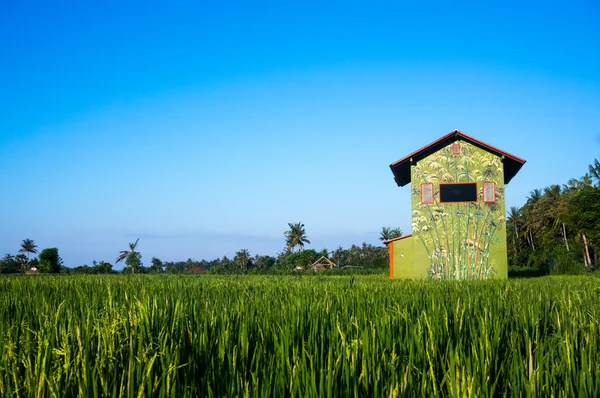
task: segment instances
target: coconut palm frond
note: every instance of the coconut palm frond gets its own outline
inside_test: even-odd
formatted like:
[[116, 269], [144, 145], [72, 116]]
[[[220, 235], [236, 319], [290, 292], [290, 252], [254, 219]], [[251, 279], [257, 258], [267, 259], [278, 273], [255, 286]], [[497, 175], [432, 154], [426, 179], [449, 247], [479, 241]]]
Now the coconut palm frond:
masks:
[[135, 250], [139, 241], [139, 237], [135, 242], [131, 243], [131, 241], [128, 245], [130, 250], [123, 250], [119, 252], [119, 256], [116, 258], [115, 263], [118, 263], [127, 259], [131, 254], [135, 254], [136, 252]]
[[133, 243], [129, 243], [130, 252], [131, 251], [135, 251], [137, 245], [139, 240], [139, 238]]

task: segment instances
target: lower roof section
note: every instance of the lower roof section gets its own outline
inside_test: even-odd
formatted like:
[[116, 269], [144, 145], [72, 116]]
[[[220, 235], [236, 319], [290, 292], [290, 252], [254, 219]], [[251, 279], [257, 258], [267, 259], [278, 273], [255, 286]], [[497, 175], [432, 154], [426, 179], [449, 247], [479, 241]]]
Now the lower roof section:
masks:
[[407, 234], [409, 235], [404, 235], [404, 236], [391, 239], [390, 239], [383, 242], [387, 245], [390, 243], [400, 240], [412, 237], [412, 234]]

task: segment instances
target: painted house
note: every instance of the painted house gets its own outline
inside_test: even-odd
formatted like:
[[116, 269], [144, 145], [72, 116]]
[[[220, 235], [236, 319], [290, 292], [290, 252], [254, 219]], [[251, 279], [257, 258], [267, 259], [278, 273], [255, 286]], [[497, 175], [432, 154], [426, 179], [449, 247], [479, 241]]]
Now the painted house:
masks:
[[456, 130], [390, 165], [397, 185], [401, 187], [410, 184], [412, 208], [412, 234], [387, 241], [390, 255], [390, 277], [395, 278], [452, 280], [507, 278], [505, 187], [523, 166], [526, 161]]

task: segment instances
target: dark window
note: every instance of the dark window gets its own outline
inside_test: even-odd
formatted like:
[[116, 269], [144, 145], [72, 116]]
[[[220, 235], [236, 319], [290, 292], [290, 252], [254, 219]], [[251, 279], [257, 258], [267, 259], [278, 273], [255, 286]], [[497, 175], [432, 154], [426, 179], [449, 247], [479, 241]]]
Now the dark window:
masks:
[[458, 183], [456, 184], [440, 184], [440, 203], [466, 202], [477, 202], [477, 183]]

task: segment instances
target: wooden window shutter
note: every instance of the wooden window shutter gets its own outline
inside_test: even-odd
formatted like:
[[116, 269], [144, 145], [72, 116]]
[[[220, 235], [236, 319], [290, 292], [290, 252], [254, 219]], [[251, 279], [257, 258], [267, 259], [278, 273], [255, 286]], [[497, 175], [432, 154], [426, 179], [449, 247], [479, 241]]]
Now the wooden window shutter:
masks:
[[421, 185], [421, 203], [424, 204], [430, 204], [434, 203], [433, 183], [424, 183], [422, 184]]
[[495, 202], [496, 202], [496, 183], [494, 182], [483, 182], [483, 201], [488, 203]]

